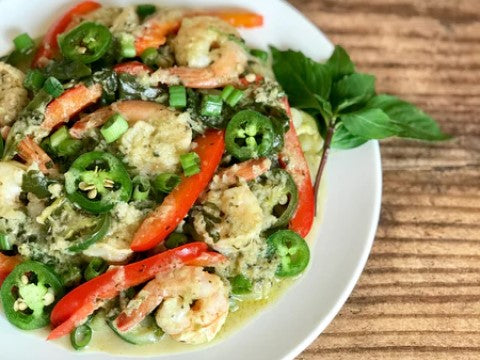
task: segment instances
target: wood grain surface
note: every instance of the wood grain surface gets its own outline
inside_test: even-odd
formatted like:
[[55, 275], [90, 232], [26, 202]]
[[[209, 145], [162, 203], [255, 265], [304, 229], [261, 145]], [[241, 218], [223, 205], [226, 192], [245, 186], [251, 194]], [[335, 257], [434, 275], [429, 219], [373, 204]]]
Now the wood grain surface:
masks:
[[323, 30], [332, 41], [346, 47], [360, 70], [377, 75], [377, 90], [400, 96], [416, 104], [438, 119], [443, 129], [455, 136], [454, 140], [438, 144], [399, 140], [382, 141], [381, 146], [384, 179], [382, 215], [374, 246], [365, 270], [351, 297], [333, 322], [317, 340], [297, 358], [302, 360], [359, 359], [480, 359], [480, 72], [480, 0], [291, 0], [293, 4]]

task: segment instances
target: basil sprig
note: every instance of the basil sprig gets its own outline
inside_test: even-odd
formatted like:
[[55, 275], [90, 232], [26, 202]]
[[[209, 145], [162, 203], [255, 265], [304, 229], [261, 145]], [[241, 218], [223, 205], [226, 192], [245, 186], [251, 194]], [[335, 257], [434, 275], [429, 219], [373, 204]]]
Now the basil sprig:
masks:
[[291, 106], [295, 107], [307, 112], [316, 118], [324, 141], [322, 159], [315, 183], [317, 192], [330, 147], [340, 149], [356, 148], [371, 139], [382, 139], [395, 136], [400, 137], [434, 141], [450, 139], [449, 135], [443, 133], [435, 120], [413, 105], [394, 96], [383, 94], [377, 95], [375, 89], [375, 76], [356, 72], [354, 64], [345, 49], [337, 45], [331, 57], [324, 63], [315, 62], [300, 52], [289, 50], [283, 52], [271, 46], [273, 69], [276, 77], [288, 96]]

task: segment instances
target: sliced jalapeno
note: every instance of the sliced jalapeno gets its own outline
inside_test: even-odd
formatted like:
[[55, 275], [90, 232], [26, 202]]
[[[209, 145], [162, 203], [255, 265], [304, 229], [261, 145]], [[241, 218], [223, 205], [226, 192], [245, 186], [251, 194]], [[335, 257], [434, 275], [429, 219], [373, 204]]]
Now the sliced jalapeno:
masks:
[[90, 234], [79, 240], [74, 244], [67, 249], [72, 252], [80, 252], [88, 248], [95, 243], [103, 239], [108, 232], [111, 224], [111, 216], [107, 213], [103, 214], [100, 220], [97, 225]]
[[157, 325], [152, 315], [148, 315], [137, 325], [130, 330], [125, 332], [120, 331], [114, 324], [114, 322], [110, 320], [107, 320], [107, 323], [114, 332], [117, 335], [123, 340], [131, 344], [138, 345], [142, 345], [147, 344], [156, 343], [161, 340], [164, 334], [163, 330]]
[[87, 346], [90, 342], [92, 337], [92, 330], [89, 326], [84, 324], [85, 325], [81, 325], [76, 328], [71, 332], [70, 337], [71, 343], [75, 350], [81, 350]]
[[275, 135], [273, 125], [269, 118], [253, 110], [242, 110], [233, 116], [226, 128], [225, 142], [227, 152], [240, 160], [246, 160], [252, 158], [256, 158], [267, 155], [272, 151]]
[[5, 280], [0, 291], [1, 298], [7, 319], [14, 325], [19, 328], [25, 330], [31, 330], [41, 328], [49, 324], [49, 319], [50, 313], [54, 305], [64, 295], [64, 289], [61, 281], [58, 277], [52, 270], [41, 263], [33, 261], [27, 261], [17, 266], [13, 271]]
[[94, 62], [102, 57], [107, 51], [112, 41], [112, 35], [107, 27], [91, 22], [84, 22], [66, 34], [59, 36], [58, 39], [59, 46], [64, 57], [70, 60], [77, 60], [85, 64]]
[[272, 247], [277, 255], [281, 260], [276, 272], [276, 276], [281, 277], [288, 277], [295, 276], [303, 272], [309, 263], [310, 257], [310, 251], [308, 245], [304, 239], [296, 233], [290, 230], [279, 230], [270, 236], [267, 240], [268, 245]]
[[96, 214], [105, 213], [112, 209], [117, 202], [126, 202], [130, 199], [132, 191], [132, 182], [125, 167], [121, 161], [111, 154], [103, 152], [90, 152], [82, 155], [74, 161], [67, 173], [65, 175], [65, 187], [68, 199], [85, 210]]

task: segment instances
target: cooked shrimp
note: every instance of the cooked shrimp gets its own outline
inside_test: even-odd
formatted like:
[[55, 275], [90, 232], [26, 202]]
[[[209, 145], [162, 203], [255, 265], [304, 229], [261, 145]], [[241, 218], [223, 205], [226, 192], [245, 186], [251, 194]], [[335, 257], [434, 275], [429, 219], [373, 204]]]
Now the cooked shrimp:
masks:
[[188, 87], [197, 88], [217, 88], [238, 81], [239, 76], [246, 68], [248, 57], [244, 48], [238, 39], [240, 38], [238, 31], [229, 24], [216, 17], [204, 16], [197, 16], [190, 18], [185, 18], [173, 43], [176, 59], [180, 66], [168, 69], [160, 69], [151, 76], [152, 81], [170, 84], [181, 83]]
[[123, 101], [101, 109], [83, 118], [72, 127], [70, 132], [73, 137], [80, 138], [91, 129], [98, 127], [105, 123], [112, 114], [119, 113], [132, 125], [119, 141], [119, 149], [125, 156], [125, 160], [142, 174], [147, 175], [153, 175], [163, 172], [175, 172], [179, 164], [180, 155], [189, 152], [192, 140], [192, 131], [189, 125], [190, 119], [188, 112], [180, 113], [157, 103], [142, 101]]
[[117, 327], [124, 332], [136, 325], [147, 315], [160, 305], [156, 313], [156, 320], [158, 325], [175, 340], [191, 344], [199, 344], [211, 341], [217, 334], [225, 322], [229, 310], [228, 289], [219, 276], [204, 271], [202, 267], [185, 266], [166, 273], [159, 273], [156, 278], [148, 283], [127, 306], [115, 321]]

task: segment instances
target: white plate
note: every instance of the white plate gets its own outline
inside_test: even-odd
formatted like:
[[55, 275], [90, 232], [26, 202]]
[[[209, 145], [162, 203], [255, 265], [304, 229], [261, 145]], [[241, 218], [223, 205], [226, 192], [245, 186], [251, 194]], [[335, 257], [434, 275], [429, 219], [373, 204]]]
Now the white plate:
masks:
[[[281, 299], [229, 338], [213, 347], [195, 352], [168, 356], [169, 359], [183, 360], [195, 358], [213, 360], [226, 358], [230, 360], [261, 359], [291, 359], [307, 347], [327, 326], [343, 305], [353, 288], [365, 264], [375, 235], [379, 214], [381, 198], [381, 165], [378, 142], [370, 142], [358, 149], [334, 153], [329, 160], [327, 171], [327, 197], [324, 207], [324, 219], [315, 241], [311, 265], [307, 273], [289, 289]], [[318, 29], [287, 3], [279, 0], [204, 0], [200, 2], [193, 0], [171, 1], [156, 1], [161, 4], [200, 6], [210, 6], [235, 5], [251, 9], [265, 16], [265, 26], [261, 29], [243, 32], [249, 45], [265, 48], [269, 43], [281, 48], [290, 48], [300, 50], [315, 59], [326, 59], [332, 51], [332, 45]], [[72, 4], [67, 0], [0, 0], [0, 54], [10, 50], [12, 37], [22, 32], [27, 32], [36, 37], [46, 32], [47, 26]], [[26, 359], [33, 355], [36, 360], [73, 359], [80, 356], [10, 326], [2, 315], [0, 319], [0, 336], [1, 360]], [[81, 358], [87, 360], [101, 359], [105, 360], [121, 358], [100, 354], [83, 354]], [[118, 0], [104, 3], [125, 5], [136, 1]], [[142, 0], [137, 2], [154, 2], [154, 0]]]

